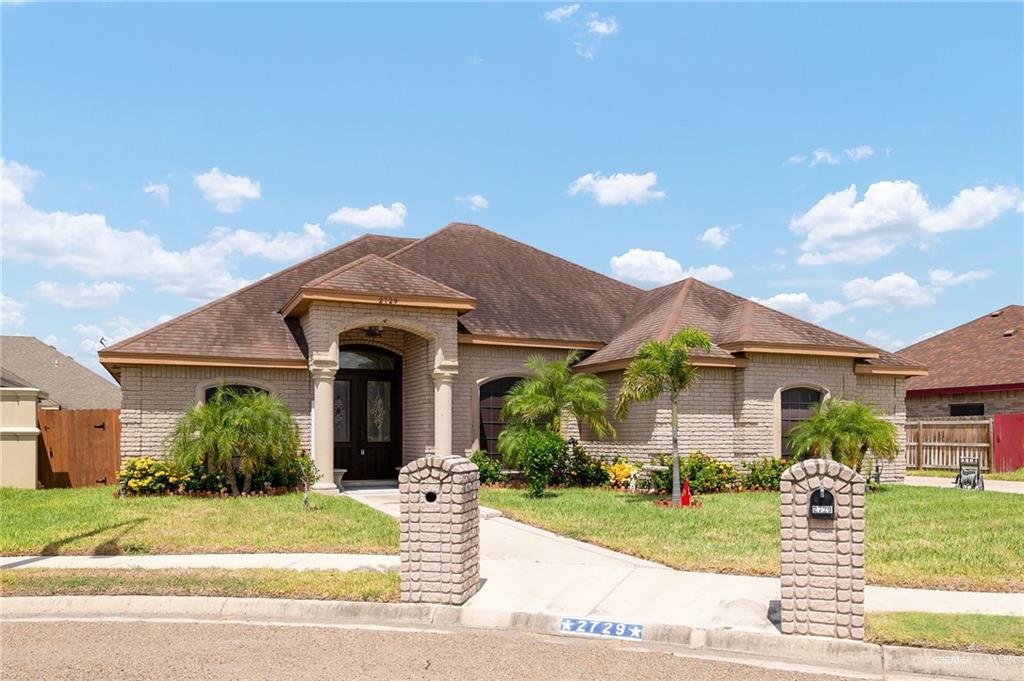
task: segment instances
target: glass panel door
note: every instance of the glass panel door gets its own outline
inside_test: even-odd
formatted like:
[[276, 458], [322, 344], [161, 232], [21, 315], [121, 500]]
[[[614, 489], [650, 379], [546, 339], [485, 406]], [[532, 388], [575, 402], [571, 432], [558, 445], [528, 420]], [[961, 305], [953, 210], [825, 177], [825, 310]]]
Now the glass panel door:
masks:
[[334, 385], [334, 442], [345, 443], [350, 442], [350, 399], [351, 389], [349, 380], [335, 380]]
[[366, 428], [367, 442], [374, 443], [386, 443], [391, 441], [391, 381], [373, 380], [366, 380]]

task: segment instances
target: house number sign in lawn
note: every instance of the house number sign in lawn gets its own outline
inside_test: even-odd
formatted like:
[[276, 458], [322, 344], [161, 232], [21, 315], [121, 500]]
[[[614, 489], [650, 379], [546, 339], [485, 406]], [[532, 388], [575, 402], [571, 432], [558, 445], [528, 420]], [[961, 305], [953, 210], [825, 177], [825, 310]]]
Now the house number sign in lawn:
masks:
[[642, 640], [643, 625], [637, 624], [608, 621], [585, 618], [561, 617], [560, 633], [578, 635], [604, 637], [631, 640]]

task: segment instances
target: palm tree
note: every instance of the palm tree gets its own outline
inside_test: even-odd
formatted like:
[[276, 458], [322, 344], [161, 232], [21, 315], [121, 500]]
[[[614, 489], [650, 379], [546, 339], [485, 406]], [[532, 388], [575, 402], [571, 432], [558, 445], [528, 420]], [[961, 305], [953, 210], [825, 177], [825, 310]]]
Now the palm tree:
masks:
[[502, 415], [511, 424], [533, 424], [549, 428], [553, 433], [560, 433], [562, 414], [572, 414], [581, 425], [586, 424], [599, 439], [616, 433], [607, 415], [607, 388], [605, 382], [593, 374], [572, 371], [572, 366], [580, 357], [580, 351], [570, 351], [563, 360], [547, 361], [541, 356], [531, 356], [525, 364], [531, 375], [516, 383], [506, 395]]
[[690, 362], [690, 350], [698, 349], [708, 352], [711, 348], [711, 339], [705, 332], [697, 328], [685, 328], [678, 331], [667, 341], [654, 340], [646, 342], [639, 347], [633, 360], [624, 372], [615, 410], [616, 418], [625, 419], [633, 402], [650, 401], [667, 394], [671, 407], [672, 449], [672, 503], [677, 506], [680, 502], [680, 485], [678, 438], [678, 398], [681, 392], [692, 386], [699, 378], [698, 370]]
[[227, 477], [233, 496], [239, 494], [236, 469], [243, 475], [242, 494], [250, 492], [253, 476], [263, 469], [294, 455], [298, 451], [299, 441], [296, 426], [281, 397], [256, 390], [241, 392], [220, 387], [206, 403], [194, 403], [179, 420], [168, 441], [168, 455], [178, 465], [185, 468], [204, 464], [210, 473], [221, 472]]
[[898, 454], [897, 428], [880, 416], [880, 410], [857, 399], [851, 400], [835, 398], [815, 407], [810, 418], [794, 426], [789, 432], [790, 447], [794, 455], [800, 458], [815, 457], [830, 458], [840, 462], [859, 472], [869, 449], [875, 456], [891, 460]]

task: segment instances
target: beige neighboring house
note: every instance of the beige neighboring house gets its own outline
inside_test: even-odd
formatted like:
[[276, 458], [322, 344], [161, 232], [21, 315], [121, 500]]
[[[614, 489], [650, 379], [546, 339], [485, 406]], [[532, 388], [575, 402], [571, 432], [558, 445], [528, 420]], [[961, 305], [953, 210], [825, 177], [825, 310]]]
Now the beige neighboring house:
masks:
[[[296, 418], [304, 447], [310, 447], [319, 469], [336, 473], [317, 484], [322, 491], [334, 491], [342, 470], [348, 479], [395, 479], [398, 467], [427, 453], [469, 453], [479, 449], [494, 451], [503, 396], [524, 373], [523, 364], [532, 354], [555, 360], [573, 348], [586, 353], [579, 366], [606, 379], [613, 399], [624, 368], [642, 341], [666, 337], [683, 326], [700, 326], [713, 337], [713, 350], [694, 356], [702, 380], [682, 398], [681, 443], [684, 450], [699, 449], [739, 465], [752, 458], [785, 454], [787, 429], [808, 415], [813, 404], [831, 395], [858, 396], [878, 405], [903, 432], [906, 378], [926, 373], [921, 365], [690, 278], [652, 290], [642, 290], [475, 225], [453, 224], [421, 239], [369, 235], [350, 241], [99, 352], [101, 361], [122, 386], [121, 456], [160, 455], [164, 438], [189, 404], [206, 399], [222, 383], [280, 394]], [[613, 440], [597, 442], [586, 432], [579, 434], [592, 453], [643, 460], [670, 449], [668, 404], [659, 402], [636, 407]], [[902, 479], [905, 466], [901, 458], [884, 469], [887, 479]]]
[[1024, 305], [1008, 305], [971, 321], [903, 349], [898, 354], [910, 360], [928, 364], [928, 375], [913, 378], [908, 383], [907, 404], [908, 418], [913, 420], [970, 417], [989, 417], [1002, 414], [1024, 413]]
[[37, 454], [40, 431], [38, 426], [37, 409], [115, 409], [120, 406], [121, 396], [118, 387], [37, 338], [25, 336], [0, 336], [0, 486], [36, 489], [39, 478]]

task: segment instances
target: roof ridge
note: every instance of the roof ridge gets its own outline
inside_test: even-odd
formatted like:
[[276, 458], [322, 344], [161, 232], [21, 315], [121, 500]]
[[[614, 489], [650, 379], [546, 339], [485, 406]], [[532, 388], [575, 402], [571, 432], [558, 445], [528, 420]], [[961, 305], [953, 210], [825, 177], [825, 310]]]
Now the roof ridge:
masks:
[[454, 227], [467, 227], [485, 232], [490, 235], [515, 244], [526, 249], [539, 254], [546, 258], [555, 259], [575, 269], [597, 276], [621, 286], [640, 292], [645, 290], [568, 260], [559, 256], [510, 237], [506, 235], [474, 223], [452, 222], [412, 243], [387, 255], [387, 259], [391, 260], [406, 251], [429, 240]]
[[351, 245], [367, 239], [375, 238], [408, 239], [412, 237], [387, 237], [375, 234], [364, 234], [320, 253], [293, 264], [265, 277], [260, 278], [240, 288], [225, 294], [198, 307], [167, 320], [136, 334], [123, 339], [99, 352], [115, 350], [119, 347], [141, 339], [172, 324], [191, 317], [211, 307], [228, 299], [238, 296], [256, 286], [275, 280], [301, 266]]
[[425, 275], [403, 266], [386, 258], [376, 254], [368, 254], [355, 260], [310, 281], [303, 285], [302, 288], [316, 288], [310, 285], [322, 279], [327, 279], [349, 270], [353, 269], [365, 262], [376, 260], [380, 260], [390, 266], [414, 276], [419, 279], [430, 283], [455, 294], [469, 298], [474, 297]]
[[957, 330], [971, 325], [990, 317], [996, 312], [1002, 312], [1014, 308], [1020, 308], [1024, 311], [1024, 305], [1016, 304], [1010, 304], [1000, 307], [973, 319], [916, 342], [901, 349], [896, 351], [895, 354], [899, 354], [923, 344], [931, 342], [935, 339]]
[[693, 278], [689, 276], [680, 282], [680, 286], [669, 311], [662, 323], [656, 336], [656, 340], [667, 341], [670, 335], [670, 332], [682, 311], [692, 286]]

